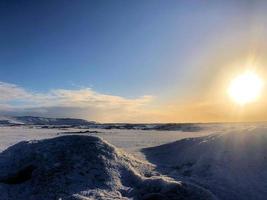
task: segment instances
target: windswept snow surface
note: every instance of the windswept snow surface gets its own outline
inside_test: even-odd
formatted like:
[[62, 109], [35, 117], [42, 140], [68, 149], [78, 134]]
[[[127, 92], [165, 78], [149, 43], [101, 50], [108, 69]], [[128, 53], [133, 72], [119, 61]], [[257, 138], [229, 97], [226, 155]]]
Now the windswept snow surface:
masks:
[[165, 174], [178, 180], [183, 180], [195, 183], [209, 190], [220, 199], [233, 200], [266, 200], [267, 196], [267, 127], [255, 127], [233, 131], [223, 134], [214, 134], [207, 136], [196, 138], [189, 138], [155, 147], [144, 149], [147, 159], [151, 162], [157, 165], [158, 170]]
[[89, 136], [63, 136], [50, 139], [35, 141], [22, 142], [10, 147], [0, 154], [0, 190], [1, 200], [28, 200], [75, 199], [87, 200], [90, 199], [134, 199], [138, 200], [171, 199], [197, 200], [216, 199], [213, 195], [206, 190], [194, 185], [181, 182], [177, 182], [155, 174], [152, 165], [144, 163], [136, 159], [103, 140], [97, 137]]
[[[40, 179], [32, 175], [43, 173], [47, 175], [44, 179], [48, 178], [53, 187], [45, 185], [48, 191], [52, 188], [58, 188], [61, 179], [68, 184], [70, 180], [70, 188], [64, 189], [58, 193], [62, 200], [68, 198], [63, 194], [66, 190], [66, 195], [72, 195], [69, 199], [114, 199], [132, 198], [163, 199], [161, 192], [162, 187], [157, 185], [173, 185], [173, 180], [167, 178], [170, 177], [177, 181], [173, 186], [176, 191], [189, 183], [189, 189], [199, 185], [195, 191], [203, 191], [208, 190], [221, 199], [229, 200], [236, 199], [240, 200], [257, 199], [265, 199], [267, 189], [266, 142], [267, 127], [266, 123], [246, 123], [244, 124], [202, 124], [201, 130], [192, 132], [174, 131], [117, 130], [64, 128], [41, 128], [37, 126], [26, 126], [10, 127], [0, 126], [0, 176], [2, 180], [12, 182], [18, 178], [22, 179], [18, 174], [29, 174], [21, 180], [28, 179], [24, 183], [15, 184], [1, 183], [0, 200], [12, 199], [17, 191], [23, 191], [25, 195], [41, 188], [33, 183], [39, 183]], [[104, 182], [95, 188], [86, 186], [85, 182], [95, 180], [93, 174], [82, 176], [78, 175], [80, 169], [84, 174], [84, 168], [73, 168], [75, 162], [81, 166], [93, 157], [86, 157], [85, 151], [96, 155], [95, 159], [101, 157], [108, 163], [113, 164], [105, 177], [112, 177], [107, 180], [116, 180], [117, 182]], [[79, 137], [94, 136], [100, 137], [109, 142], [108, 143], [100, 139], [89, 142], [93, 144], [99, 143], [112, 149], [111, 153], [116, 157], [108, 156], [96, 148], [83, 151], [77, 150], [85, 144], [78, 142], [76, 147], [64, 144], [57, 137], [64, 135], [79, 135]], [[73, 170], [66, 171], [63, 167], [57, 173], [57, 168], [61, 155], [68, 155]], [[154, 194], [155, 189], [148, 190], [146, 184], [160, 189]], [[49, 179], [50, 169], [55, 170], [57, 174], [52, 174], [53, 179]], [[74, 155], [85, 157], [77, 161]], [[148, 197], [143, 194], [139, 188], [143, 188]], [[106, 174], [106, 168], [102, 167], [100, 170]], [[42, 156], [46, 157], [50, 161], [41, 160]], [[42, 166], [36, 164], [35, 159], [41, 162]], [[129, 180], [125, 174], [133, 174]], [[31, 184], [37, 187], [31, 190]], [[127, 182], [132, 179], [138, 182]], [[33, 197], [25, 199], [37, 200]], [[30, 156], [25, 155], [35, 155], [34, 159]], [[81, 184], [75, 183], [78, 179]], [[17, 199], [23, 200], [20, 195]], [[10, 193], [14, 195], [7, 198]], [[128, 154], [134, 154], [134, 158]], [[51, 164], [55, 163], [55, 169]], [[164, 178], [159, 174], [165, 174]], [[67, 149], [72, 149], [69, 153]], [[30, 140], [39, 140], [34, 142]], [[176, 185], [182, 184], [182, 187]], [[46, 165], [48, 168], [43, 169]], [[23, 141], [27, 142], [17, 143]]]

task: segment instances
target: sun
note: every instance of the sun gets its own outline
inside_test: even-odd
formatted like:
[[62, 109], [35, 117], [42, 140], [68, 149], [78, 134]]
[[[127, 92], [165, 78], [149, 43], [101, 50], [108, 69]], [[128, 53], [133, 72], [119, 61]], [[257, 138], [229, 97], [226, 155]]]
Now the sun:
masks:
[[234, 79], [231, 82], [228, 91], [229, 94], [232, 99], [233, 100], [240, 105], [243, 105], [257, 100], [261, 94], [263, 86], [263, 82], [261, 78], [254, 72], [250, 71], [247, 71], [242, 74], [238, 76]]

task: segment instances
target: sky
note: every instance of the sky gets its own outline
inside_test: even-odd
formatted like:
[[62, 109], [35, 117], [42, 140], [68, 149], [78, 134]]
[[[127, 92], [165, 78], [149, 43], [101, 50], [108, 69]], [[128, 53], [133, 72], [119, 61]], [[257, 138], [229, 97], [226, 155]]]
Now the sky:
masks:
[[263, 97], [256, 103], [241, 108], [230, 100], [225, 93], [227, 85], [231, 78], [249, 66], [258, 71], [262, 77], [266, 77], [265, 56], [267, 52], [265, 36], [267, 32], [266, 1], [196, 1], [148, 0], [144, 1], [106, 0], [88, 0], [68, 1], [54, 0], [38, 1], [2, 0], [0, 6], [0, 115], [30, 115], [52, 117], [75, 117], [104, 122], [205, 122], [228, 121], [261, 121], [267, 118], [267, 107]]

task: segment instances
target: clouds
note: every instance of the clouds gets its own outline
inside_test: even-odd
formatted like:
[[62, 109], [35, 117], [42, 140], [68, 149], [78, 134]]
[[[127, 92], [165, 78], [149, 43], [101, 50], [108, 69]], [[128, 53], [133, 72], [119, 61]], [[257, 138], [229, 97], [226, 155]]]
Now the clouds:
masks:
[[136, 98], [129, 98], [108, 94], [104, 94], [88, 88], [82, 88], [74, 90], [66, 89], [56, 89], [41, 93], [28, 90], [15, 84], [0, 82], [0, 115], [28, 115], [50, 117], [65, 117], [80, 118], [102, 122], [193, 122], [246, 121], [265, 120], [267, 115], [266, 104], [265, 98], [260, 102], [248, 106], [244, 108], [237, 107], [222, 97], [218, 101], [214, 96], [207, 99], [198, 99], [190, 101], [185, 101], [159, 102], [159, 96], [156, 100], [153, 96], [143, 96]]
[[138, 116], [142, 116], [144, 114], [146, 106], [153, 101], [153, 96], [142, 96], [138, 98], [131, 99], [113, 95], [103, 94], [93, 90], [90, 88], [83, 88], [75, 90], [59, 89], [55, 89], [44, 93], [40, 93], [29, 91], [17, 85], [3, 82], [0, 82], [0, 112], [6, 114], [17, 114], [21, 115], [25, 114], [40, 115], [54, 117], [78, 117], [92, 120], [107, 121], [130, 121]]
[[25, 89], [19, 87], [16, 85], [3, 82], [0, 82], [0, 100], [1, 102], [10, 100], [19, 99], [25, 99], [30, 97], [30, 94], [24, 90]]

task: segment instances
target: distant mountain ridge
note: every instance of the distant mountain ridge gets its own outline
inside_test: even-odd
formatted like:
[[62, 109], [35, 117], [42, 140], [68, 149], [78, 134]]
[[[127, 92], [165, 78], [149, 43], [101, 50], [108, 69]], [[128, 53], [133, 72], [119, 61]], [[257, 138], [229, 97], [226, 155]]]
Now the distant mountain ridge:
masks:
[[15, 126], [26, 125], [41, 126], [44, 128], [56, 128], [64, 126], [69, 127], [89, 128], [102, 129], [110, 129], [133, 130], [145, 130], [168, 131], [175, 131], [192, 132], [199, 131], [203, 129], [199, 124], [185, 123], [154, 123], [150, 124], [136, 123], [135, 124], [131, 123], [100, 123], [92, 121], [88, 121], [83, 119], [69, 118], [49, 118], [45, 117], [27, 116], [8, 116], [2, 117], [0, 115], [0, 125], [5, 126]]
[[11, 124], [18, 125], [16, 124], [33, 125], [69, 125], [82, 126], [91, 125], [95, 123], [95, 122], [88, 121], [83, 119], [67, 118], [49, 118], [43, 117], [25, 116], [14, 116], [10, 117], [1, 117], [0, 120], [0, 124], [13, 125]]

